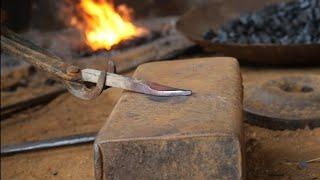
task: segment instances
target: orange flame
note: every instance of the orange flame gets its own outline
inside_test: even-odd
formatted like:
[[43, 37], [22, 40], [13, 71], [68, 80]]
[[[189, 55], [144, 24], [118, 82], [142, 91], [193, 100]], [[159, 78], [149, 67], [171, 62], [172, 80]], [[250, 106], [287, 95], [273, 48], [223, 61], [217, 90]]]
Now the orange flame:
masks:
[[117, 44], [123, 40], [129, 39], [142, 33], [144, 30], [135, 26], [134, 24], [130, 22], [131, 18], [131, 10], [124, 5], [120, 5], [118, 8], [118, 13], [115, 9], [114, 6], [111, 2], [107, 2], [103, 0], [98, 1], [92, 0], [80, 0], [79, 7], [81, 11], [80, 15], [83, 21], [79, 21], [78, 18], [74, 17], [71, 20], [71, 24], [77, 27], [81, 30], [84, 31], [86, 42], [91, 48], [93, 50], [103, 49], [110, 50], [113, 45]]

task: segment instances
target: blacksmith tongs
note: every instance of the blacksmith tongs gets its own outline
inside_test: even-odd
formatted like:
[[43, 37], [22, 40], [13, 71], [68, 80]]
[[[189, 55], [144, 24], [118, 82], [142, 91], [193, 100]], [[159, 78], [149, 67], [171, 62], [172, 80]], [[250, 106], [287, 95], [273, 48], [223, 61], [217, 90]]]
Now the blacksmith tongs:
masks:
[[[79, 67], [65, 63], [60, 58], [37, 46], [23, 39], [11, 31], [5, 28], [1, 28], [1, 49], [2, 53], [6, 53], [28, 62], [34, 66], [49, 73], [50, 74], [55, 76], [62, 80], [69, 92], [79, 98], [87, 100], [93, 99], [101, 94], [103, 90], [109, 87], [116, 87], [135, 92], [157, 96], [180, 96], [191, 95], [191, 90], [186, 90], [174, 88], [143, 80], [122, 76], [123, 75], [114, 74], [115, 68], [113, 61], [108, 61], [107, 66], [108, 64], [107, 72], [94, 69], [80, 69]], [[85, 85], [86, 82], [94, 83], [97, 85], [93, 88], [89, 88]]]

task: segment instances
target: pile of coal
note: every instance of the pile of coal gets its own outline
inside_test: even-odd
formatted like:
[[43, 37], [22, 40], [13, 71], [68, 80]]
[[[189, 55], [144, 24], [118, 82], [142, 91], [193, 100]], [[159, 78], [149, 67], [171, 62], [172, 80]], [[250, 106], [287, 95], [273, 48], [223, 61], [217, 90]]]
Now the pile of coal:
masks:
[[267, 6], [265, 8], [258, 12], [242, 14], [239, 18], [230, 21], [221, 27], [216, 33], [212, 30], [210, 30], [203, 35], [204, 40], [209, 40], [215, 43], [230, 43], [253, 44], [309, 44], [320, 43], [320, 0], [298, 0]]

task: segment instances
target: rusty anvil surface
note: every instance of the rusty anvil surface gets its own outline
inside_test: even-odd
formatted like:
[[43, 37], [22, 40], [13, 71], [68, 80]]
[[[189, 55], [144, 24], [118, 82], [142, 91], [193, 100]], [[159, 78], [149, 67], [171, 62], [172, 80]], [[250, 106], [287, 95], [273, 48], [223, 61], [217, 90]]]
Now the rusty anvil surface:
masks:
[[164, 83], [175, 87], [191, 89], [194, 93], [190, 96], [170, 97], [157, 97], [128, 92], [124, 92], [104, 126], [100, 131], [95, 142], [95, 171], [96, 179], [144, 179], [182, 179], [186, 178], [203, 179], [244, 179], [244, 168], [242, 124], [242, 90], [240, 72], [237, 60], [232, 58], [202, 58], [178, 61], [148, 63], [141, 66], [135, 72], [134, 77], [149, 80], [156, 80], [160, 83]]

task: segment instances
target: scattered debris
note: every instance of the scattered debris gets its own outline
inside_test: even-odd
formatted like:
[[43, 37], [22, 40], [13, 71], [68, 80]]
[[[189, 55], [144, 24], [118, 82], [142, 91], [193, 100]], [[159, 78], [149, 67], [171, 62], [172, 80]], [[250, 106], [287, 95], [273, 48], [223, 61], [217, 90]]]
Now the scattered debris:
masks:
[[308, 163], [316, 162], [320, 162], [320, 157], [317, 158], [305, 161]]
[[300, 169], [305, 169], [309, 167], [309, 165], [306, 161], [302, 160], [303, 161], [299, 161], [298, 166]]
[[283, 164], [291, 165], [295, 165], [300, 169], [305, 169], [309, 168], [310, 164], [311, 163], [320, 162], [320, 158], [313, 158], [315, 159], [305, 160], [301, 160], [297, 162], [296, 161], [286, 162]]

